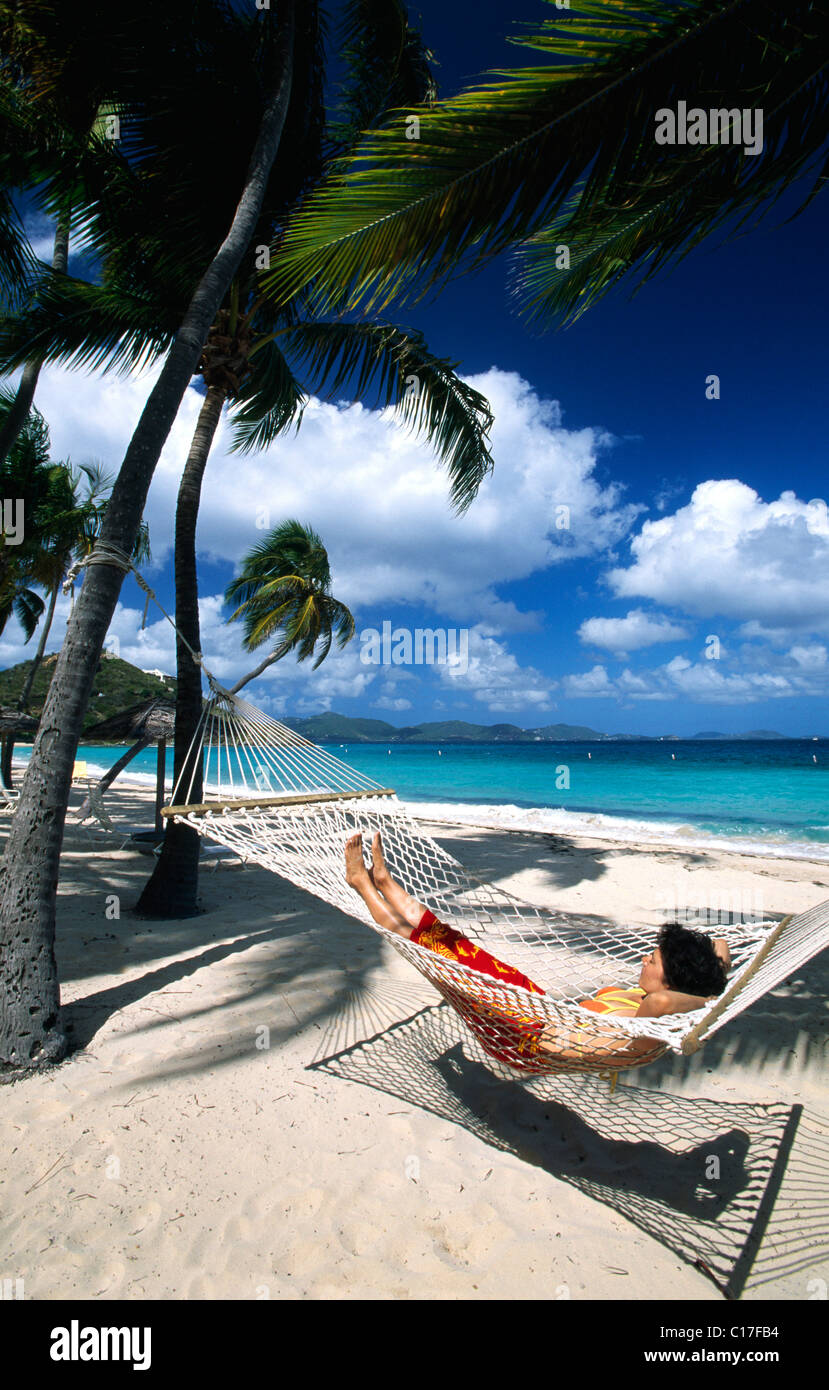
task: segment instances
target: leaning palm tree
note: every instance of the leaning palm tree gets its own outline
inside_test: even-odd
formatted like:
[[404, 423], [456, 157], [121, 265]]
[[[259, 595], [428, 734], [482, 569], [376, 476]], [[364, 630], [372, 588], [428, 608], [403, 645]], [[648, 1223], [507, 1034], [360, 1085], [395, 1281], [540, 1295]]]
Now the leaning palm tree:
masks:
[[[176, 779], [201, 713], [201, 677], [189, 653], [200, 648], [196, 559], [196, 527], [203, 475], [225, 405], [236, 416], [236, 447], [265, 448], [292, 424], [299, 426], [308, 391], [335, 398], [345, 388], [363, 400], [369, 392], [380, 406], [393, 406], [402, 423], [424, 434], [450, 473], [452, 500], [460, 510], [469, 504], [491, 464], [487, 438], [492, 419], [485, 399], [456, 375], [455, 364], [434, 356], [418, 332], [388, 324], [309, 321], [300, 302], [275, 315], [256, 287], [258, 254], [250, 252], [209, 332], [198, 366], [206, 390], [178, 493], [175, 538], [176, 620], [177, 624]], [[0, 362], [9, 369], [32, 359], [125, 368], [158, 355], [166, 348], [182, 291], [179, 267], [169, 262], [160, 278], [147, 248], [165, 220], [169, 242], [177, 243], [183, 235], [182, 210], [168, 198], [137, 237], [131, 170], [110, 191], [106, 245], [110, 249], [101, 286], [46, 272], [40, 281], [37, 302], [28, 313], [8, 318], [0, 334]], [[348, 59], [345, 95], [326, 127], [321, 84], [308, 82], [297, 98], [308, 108], [304, 123], [292, 118], [300, 137], [289, 166], [276, 162], [255, 239], [260, 249], [303, 186], [316, 178], [324, 154], [341, 156], [390, 100], [430, 101], [435, 97], [426, 51], [399, 0], [362, 0], [351, 7], [341, 46]], [[154, 915], [196, 911], [199, 839], [187, 825], [170, 824], [154, 875], [138, 906]]]
[[[169, 0], [167, 8], [198, 19], [190, 53], [182, 43], [175, 52], [175, 72], [170, 71], [171, 56], [153, 44], [152, 59], [160, 64], [166, 58], [169, 77], [179, 84], [204, 68], [204, 48], [217, 22], [234, 18], [255, 28], [259, 113], [243, 157], [249, 160], [230, 211], [223, 206], [224, 230], [193, 289], [160, 376], [152, 390], [128, 448], [110, 499], [96, 552], [102, 560], [90, 568], [67, 629], [7, 843], [0, 906], [0, 938], [7, 944], [0, 969], [0, 1065], [13, 1070], [46, 1066], [66, 1055], [67, 1039], [60, 1020], [59, 991], [54, 952], [55, 898], [63, 824], [69, 797], [73, 761], [98, 662], [123, 579], [123, 564], [134, 546], [153, 472], [201, 353], [209, 329], [255, 231], [270, 173], [280, 144], [288, 110], [298, 27], [296, 0], [283, 0], [267, 13], [239, 17], [217, 0], [199, 5], [196, 17], [189, 1]], [[205, 182], [192, 215], [197, 219], [209, 201], [209, 182]], [[148, 111], [158, 103], [158, 89], [145, 83], [145, 106]], [[56, 0], [40, 0], [40, 9], [54, 13], [61, 9]], [[141, 0], [126, 8], [141, 21]], [[311, 2], [305, 6], [302, 21], [318, 7]], [[167, 248], [168, 259], [178, 256], [180, 247]]]
[[107, 485], [106, 477], [98, 465], [81, 465], [77, 470], [67, 463], [48, 467], [44, 493], [30, 514], [29, 523], [35, 538], [27, 567], [30, 579], [45, 591], [48, 598], [36, 653], [18, 699], [18, 707], [23, 713], [28, 710], [32, 686], [41, 662], [53, 621], [58, 595], [72, 558], [86, 553], [97, 529], [101, 513], [100, 497]]
[[327, 551], [317, 532], [295, 520], [286, 520], [276, 527], [244, 557], [239, 575], [229, 584], [224, 597], [229, 604], [239, 602], [229, 621], [241, 620], [244, 627], [244, 648], [252, 652], [267, 643], [273, 647], [265, 659], [231, 688], [234, 694], [287, 654], [295, 652], [300, 663], [314, 656], [315, 670], [329, 654], [334, 638], [342, 649], [354, 636], [355, 624], [351, 611], [331, 594], [331, 574]]
[[[85, 561], [92, 554], [102, 527], [112, 480], [98, 462], [74, 467], [68, 464], [57, 466], [64, 476], [69, 495], [58, 501], [51, 500], [49, 510], [42, 513], [37, 523], [41, 549], [36, 572], [36, 580], [47, 592], [48, 602], [36, 652], [18, 699], [18, 710], [28, 712], [34, 681], [42, 661], [53, 621], [58, 597], [72, 561]], [[136, 565], [151, 559], [149, 532], [146, 522], [142, 521], [131, 558]]]
[[[99, 481], [97, 470], [84, 469], [81, 473], [64, 464], [51, 462], [48, 426], [38, 412], [31, 412], [0, 465], [0, 496], [16, 500], [15, 528], [23, 533], [15, 536], [0, 534], [0, 634], [14, 613], [28, 643], [40, 623], [41, 632], [38, 647], [18, 702], [18, 710], [25, 712], [34, 677], [41, 663], [61, 583], [74, 548], [80, 545], [90, 523], [90, 512], [95, 506], [94, 491]], [[5, 785], [11, 786], [14, 734], [11, 730], [3, 739], [1, 772]], [[9, 392], [0, 390], [0, 421], [14, 406], [14, 399]], [[82, 499], [77, 495], [81, 475], [90, 479], [90, 495]], [[49, 596], [48, 607], [38, 591], [43, 589]]]
[[[0, 582], [0, 633], [13, 611], [28, 643], [40, 625], [37, 649], [29, 667], [17, 701], [18, 711], [27, 713], [36, 676], [41, 667], [60, 592], [72, 560], [82, 560], [92, 552], [103, 523], [111, 480], [99, 463], [83, 464], [76, 468], [67, 463], [53, 464], [49, 458], [49, 429], [38, 412], [32, 412], [4, 462], [0, 463], [0, 495], [16, 495], [23, 504], [24, 536], [20, 547], [3, 546], [0, 555], [13, 557]], [[5, 786], [12, 786], [13, 732], [3, 740], [2, 775]], [[137, 563], [150, 558], [148, 526], [142, 521], [132, 558]], [[4, 407], [13, 405], [9, 393], [0, 391], [0, 420]], [[45, 604], [37, 589], [45, 591], [48, 600]]]
[[[301, 300], [275, 315], [256, 288], [256, 257], [250, 256], [246, 276], [239, 274], [210, 332], [199, 365], [206, 392], [183, 473], [177, 502], [175, 552], [177, 667], [175, 780], [179, 782], [202, 712], [201, 676], [190, 655], [200, 648], [196, 554], [196, 528], [202, 480], [224, 406], [229, 403], [236, 417], [235, 446], [244, 449], [266, 447], [292, 425], [300, 426], [307, 389], [334, 398], [347, 386], [361, 400], [370, 392], [381, 406], [394, 406], [399, 419], [429, 440], [450, 475], [452, 500], [460, 511], [470, 504], [492, 463], [487, 442], [492, 419], [486, 400], [456, 375], [455, 364], [434, 356], [418, 332], [386, 324], [308, 321]], [[393, 98], [432, 101], [434, 94], [426, 50], [410, 27], [404, 6], [397, 0], [380, 8], [366, 0], [354, 5], [342, 47], [351, 62], [351, 79], [335, 120], [329, 121], [328, 155], [352, 146], [368, 114], [376, 114]], [[197, 911], [199, 839], [190, 826], [175, 821], [167, 825], [163, 850], [137, 909], [152, 916], [191, 915]], [[319, 149], [327, 134], [320, 120], [310, 124], [300, 165], [311, 183], [319, 165]], [[121, 351], [120, 319], [110, 325], [104, 304], [98, 334], [101, 351]], [[279, 221], [287, 210], [286, 189], [279, 181], [264, 213]], [[68, 353], [75, 322], [66, 315], [58, 323], [57, 345]], [[201, 796], [201, 768], [194, 768], [190, 788], [195, 801]], [[91, 325], [87, 319], [85, 351], [89, 351]], [[85, 291], [85, 302], [91, 310], [94, 292]]]
[[[601, 0], [573, 0], [530, 33], [509, 40], [541, 57], [536, 66], [489, 73], [489, 80], [419, 113], [416, 133], [405, 110], [366, 136], [306, 201], [290, 224], [261, 280], [277, 305], [304, 291], [318, 312], [383, 312], [391, 302], [416, 302], [447, 279], [476, 268], [503, 251], [515, 253], [513, 285], [521, 311], [544, 327], [579, 314], [631, 272], [643, 280], [685, 255], [714, 231], [762, 216], [795, 181], [803, 180], [799, 211], [825, 185], [829, 102], [829, 3], [825, 0], [681, 0]], [[656, 143], [657, 115], [680, 105], [717, 112], [718, 136], [698, 128], [688, 142]], [[763, 120], [762, 148], [746, 152], [741, 109], [749, 105]]]

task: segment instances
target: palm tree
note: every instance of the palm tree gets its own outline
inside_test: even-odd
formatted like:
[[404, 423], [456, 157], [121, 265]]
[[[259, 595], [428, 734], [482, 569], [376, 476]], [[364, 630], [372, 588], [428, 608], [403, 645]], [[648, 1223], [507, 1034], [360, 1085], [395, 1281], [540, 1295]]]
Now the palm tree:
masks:
[[[644, 280], [686, 254], [714, 230], [762, 216], [797, 179], [811, 182], [801, 208], [826, 184], [829, 10], [826, 0], [788, 0], [784, 6], [761, 0], [644, 0], [631, 6], [627, 0], [574, 0], [530, 34], [509, 41], [544, 55], [543, 65], [493, 73], [488, 81], [419, 113], [419, 138], [412, 141], [403, 112], [369, 134], [308, 198], [281, 239], [262, 284], [278, 305], [305, 291], [315, 312], [382, 312], [391, 301], [415, 302], [450, 277], [475, 269], [502, 251], [515, 250], [513, 286], [523, 313], [543, 326], [578, 315], [634, 269]], [[699, 144], [656, 144], [655, 113], [679, 102], [728, 109], [728, 138]], [[749, 103], [764, 115], [764, 148], [747, 156], [729, 109]], [[562, 243], [570, 249], [568, 269], [558, 255]]]
[[[38, 412], [32, 412], [0, 467], [0, 496], [14, 503], [20, 514], [15, 521], [15, 530], [22, 525], [22, 534], [15, 538], [3, 532], [0, 538], [0, 634], [14, 612], [29, 642], [44, 611], [44, 603], [35, 588], [51, 589], [55, 555], [70, 528], [66, 519], [75, 506], [74, 485], [71, 472], [66, 465], [51, 463], [48, 426]], [[10, 393], [0, 389], [0, 422], [15, 406]], [[76, 519], [73, 539], [77, 536], [79, 524]]]
[[[49, 600], [37, 650], [18, 699], [18, 710], [28, 712], [34, 680], [42, 661], [53, 620], [57, 599], [72, 561], [85, 560], [92, 554], [106, 514], [107, 495], [113, 481], [100, 464], [91, 463], [74, 468], [67, 464], [58, 466], [65, 475], [70, 494], [59, 511], [52, 507], [51, 515], [45, 514], [37, 524], [42, 547], [42, 555], [38, 563], [37, 582], [47, 591]], [[131, 558], [136, 565], [151, 559], [149, 532], [146, 522], [142, 521]]]
[[[74, 546], [80, 545], [89, 521], [90, 499], [79, 500], [77, 492], [80, 475], [67, 465], [51, 463], [48, 427], [39, 413], [32, 411], [0, 466], [0, 496], [15, 499], [22, 507], [22, 538], [14, 546], [4, 534], [0, 543], [0, 633], [14, 612], [27, 642], [32, 638], [46, 607], [37, 589], [44, 589], [50, 595], [38, 648], [18, 706], [25, 713], [32, 682], [40, 664], [53, 617], [59, 588]], [[4, 735], [2, 751], [2, 778], [10, 787], [14, 734]], [[14, 397], [0, 389], [0, 419], [14, 408]], [[90, 479], [98, 475], [93, 469], [84, 470]]]
[[233, 686], [231, 693], [235, 693], [292, 650], [300, 663], [315, 655], [314, 670], [326, 659], [335, 636], [340, 649], [354, 636], [355, 624], [351, 611], [331, 594], [331, 575], [327, 551], [319, 535], [312, 529], [295, 520], [286, 520], [275, 528], [244, 557], [240, 573], [228, 586], [225, 596], [227, 603], [239, 602], [229, 621], [241, 620], [245, 626], [244, 648], [251, 652], [268, 643], [274, 643], [273, 649], [262, 662]]
[[[104, 560], [89, 569], [69, 624], [41, 719], [41, 725], [8, 838], [0, 903], [0, 936], [6, 944], [0, 976], [0, 1064], [14, 1070], [48, 1065], [64, 1056], [68, 1042], [60, 1020], [59, 992], [54, 952], [54, 907], [64, 818], [68, 802], [73, 761], [100, 654], [124, 576], [120, 564]], [[107, 554], [132, 554], [153, 472], [216, 315], [257, 226], [269, 178], [285, 125], [291, 90], [297, 28], [295, 0], [280, 0], [279, 6], [248, 18], [256, 33], [261, 103], [257, 126], [250, 144], [248, 165], [227, 228], [194, 289], [159, 378], [151, 392], [121, 466], [104, 519], [99, 542]], [[176, 78], [179, 85], [204, 63], [202, 44], [216, 15], [226, 20], [230, 9], [215, 1], [198, 6], [196, 42], [190, 54], [178, 48]], [[206, 185], [193, 212], [197, 218], [209, 199]], [[58, 11], [57, 0], [40, 0], [40, 9]], [[145, 91], [147, 109], [158, 101], [158, 91]], [[126, 7], [140, 19], [141, 3]], [[317, 5], [306, 2], [303, 20]], [[179, 247], [167, 248], [168, 258], [177, 256]]]
[[[24, 534], [21, 544], [15, 544], [3, 533], [0, 539], [0, 633], [8, 619], [16, 590], [23, 589], [30, 578], [29, 563], [33, 549], [37, 550], [37, 535], [32, 519], [33, 512], [48, 486], [48, 472], [50, 465], [50, 444], [48, 428], [40, 413], [32, 410], [15, 442], [14, 447], [0, 465], [0, 497], [10, 502], [19, 500], [22, 504], [24, 520]], [[34, 625], [21, 613], [17, 613], [28, 641], [42, 610], [42, 603], [37, 599], [33, 614]], [[13, 406], [13, 396], [6, 390], [0, 387], [0, 427]]]
[[82, 465], [76, 470], [66, 463], [47, 468], [47, 492], [35, 509], [29, 523], [35, 538], [28, 566], [30, 576], [49, 596], [36, 654], [18, 700], [18, 708], [23, 712], [27, 711], [33, 682], [41, 662], [52, 623], [58, 595], [72, 558], [87, 553], [102, 513], [99, 499], [107, 485], [107, 479], [97, 465]]
[[[236, 443], [241, 449], [266, 446], [292, 424], [300, 425], [306, 392], [297, 376], [307, 377], [307, 389], [334, 395], [350, 385], [361, 398], [370, 389], [382, 406], [394, 405], [401, 420], [428, 437], [450, 472], [453, 502], [461, 509], [468, 505], [491, 464], [487, 438], [492, 419], [486, 401], [456, 375], [455, 365], [432, 354], [419, 333], [380, 322], [365, 324], [311, 322], [303, 316], [301, 303], [275, 315], [256, 289], [256, 256], [249, 254], [210, 330], [198, 366], [207, 390], [181, 480], [177, 505], [175, 563], [178, 629], [184, 639], [177, 644], [176, 756], [179, 761], [190, 746], [201, 711], [201, 678], [188, 649], [200, 649], [195, 534], [203, 475], [224, 405], [234, 406], [237, 420]], [[138, 245], [138, 265], [153, 268], [143, 284], [133, 251], [126, 262], [121, 246], [135, 243], [133, 202], [125, 196], [121, 201], [130, 219], [126, 226], [117, 221], [108, 238], [116, 244], [101, 287], [65, 276], [43, 275], [33, 310], [7, 320], [1, 337], [0, 357], [7, 370], [31, 359], [125, 367], [157, 354], [167, 345], [178, 284], [157, 277], [144, 245]], [[340, 47], [350, 56], [344, 99], [326, 128], [320, 84], [307, 83], [310, 114], [302, 123], [292, 168], [275, 167], [256, 240], [266, 243], [274, 224], [284, 217], [302, 185], [315, 179], [323, 153], [341, 155], [353, 144], [364, 123], [379, 115], [391, 99], [417, 103], [435, 96], [425, 48], [409, 25], [405, 7], [398, 1], [353, 4]], [[196, 911], [199, 839], [187, 826], [169, 824], [163, 852], [138, 908], [156, 916]], [[181, 239], [180, 213], [175, 206], [157, 210], [151, 234], [158, 237], [158, 213], [167, 218], [170, 241]], [[416, 378], [418, 391], [406, 386]]]
[[[40, 622], [39, 642], [16, 704], [20, 712], [28, 711], [34, 681], [43, 659], [60, 591], [71, 562], [88, 556], [94, 547], [106, 510], [106, 494], [112, 482], [99, 463], [72, 467], [69, 463], [51, 463], [48, 427], [40, 414], [33, 409], [0, 468], [0, 496], [19, 498], [23, 504], [24, 534], [21, 546], [2, 545], [0, 556], [6, 562], [0, 582], [0, 633], [14, 611], [28, 643]], [[4, 737], [1, 775], [6, 786], [12, 786], [13, 733]], [[137, 562], [150, 558], [147, 524], [142, 522], [132, 557]], [[0, 419], [15, 408], [16, 399], [0, 388]], [[36, 591], [37, 587], [47, 592], [47, 605]]]
[[[593, 3], [580, 6], [586, 18], [568, 14], [573, 42], [547, 29], [527, 42], [565, 60], [556, 67], [531, 68], [420, 114], [421, 141], [403, 140], [400, 118], [358, 147], [354, 163], [344, 160], [292, 229], [263, 281], [278, 307], [301, 301], [309, 314], [356, 304], [378, 306], [554, 227], [561, 218], [595, 256], [596, 283], [652, 254], [655, 266], [738, 211], [753, 211], [812, 166], [824, 139], [826, 0], [800, 0], [768, 10], [757, 0], [687, 0], [681, 7], [645, 0], [632, 13], [621, 0], [606, 0], [597, 19]], [[59, 733], [51, 747], [37, 744], [10, 837], [0, 910], [0, 930], [10, 936], [22, 922], [28, 950], [16, 947], [5, 998], [0, 994], [0, 1059], [29, 1066], [62, 1054], [53, 952], [54, 889], [73, 756], [101, 648], [122, 581], [117, 565], [102, 563], [90, 570], [67, 634], [46, 711]], [[262, 116], [231, 227], [190, 300], [122, 466], [102, 540], [130, 553], [157, 458], [216, 316], [256, 228], [270, 169], [284, 129], [296, 53], [294, 3], [282, 0], [265, 26]], [[746, 178], [746, 162], [736, 145], [658, 151], [652, 141], [654, 108], [700, 87], [700, 74], [714, 92], [724, 84], [761, 93], [776, 124], [773, 139]], [[197, 8], [201, 37], [221, 4], [210, 0]], [[187, 189], [194, 226], [212, 204]], [[178, 82], [204, 59], [199, 49], [189, 64], [178, 49]], [[179, 257], [187, 243], [159, 250], [159, 266]], [[185, 188], [180, 167], [171, 169], [170, 189]], [[615, 218], [614, 243], [604, 244], [610, 218]], [[307, 0], [302, 20], [317, 14], [318, 5]], [[38, 9], [58, 9], [56, 0], [38, 0]], [[14, 981], [26, 975], [25, 993]], [[141, 3], [126, 8], [140, 17]]]
[[[54, 217], [55, 229], [51, 269], [59, 276], [67, 271], [70, 233], [74, 214], [81, 228], [89, 199], [119, 161], [118, 146], [105, 136], [105, 117], [118, 112], [120, 103], [135, 85], [145, 34], [136, 25], [134, 11], [84, 0], [70, 7], [42, 6], [38, 0], [0, 0], [0, 131], [3, 137], [0, 158], [0, 182], [5, 190], [26, 187], [33, 206]], [[36, 265], [9, 191], [0, 200], [0, 297], [10, 308], [31, 309], [36, 279]], [[32, 405], [43, 360], [34, 355], [25, 363], [15, 398], [0, 427], [0, 463], [25, 423]], [[171, 10], [159, 0], [143, 0], [141, 20], [153, 24], [157, 42], [169, 31]], [[83, 20], [94, 24], [95, 45], [89, 43]]]

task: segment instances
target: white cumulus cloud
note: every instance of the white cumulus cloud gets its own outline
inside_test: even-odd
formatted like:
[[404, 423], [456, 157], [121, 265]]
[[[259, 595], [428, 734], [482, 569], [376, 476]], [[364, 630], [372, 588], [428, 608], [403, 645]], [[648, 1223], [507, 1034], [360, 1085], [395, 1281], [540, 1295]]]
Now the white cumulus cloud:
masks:
[[[540, 620], [498, 597], [494, 585], [520, 579], [571, 558], [607, 554], [628, 532], [642, 508], [624, 502], [622, 487], [597, 481], [596, 464], [614, 442], [601, 428], [565, 429], [557, 402], [542, 399], [520, 375], [493, 368], [468, 380], [490, 400], [495, 416], [492, 439], [495, 468], [466, 515], [457, 518], [449, 508], [447, 476], [429, 446], [395, 424], [392, 415], [355, 404], [310, 401], [300, 430], [280, 438], [265, 454], [229, 454], [231, 430], [226, 419], [221, 423], [204, 478], [198, 533], [199, 555], [236, 564], [269, 527], [294, 516], [318, 529], [330, 551], [336, 593], [353, 608], [404, 603], [436, 611], [457, 622], [486, 621], [505, 631], [528, 630]], [[93, 376], [49, 366], [42, 374], [37, 403], [51, 427], [54, 455], [80, 462], [95, 456], [116, 472], [157, 371], [137, 377]], [[156, 566], [167, 559], [172, 543], [177, 488], [202, 398], [189, 389], [155, 472], [146, 510]]]
[[631, 543], [633, 564], [612, 569], [608, 579], [616, 596], [646, 598], [688, 614], [708, 618], [723, 617], [741, 621], [743, 635], [778, 638], [784, 634], [829, 634], [829, 512], [820, 498], [805, 502], [788, 490], [775, 501], [766, 504], [751, 487], [735, 479], [706, 481], [696, 488], [689, 503], [671, 515], [646, 521]]
[[621, 655], [660, 643], [682, 640], [689, 637], [689, 630], [661, 614], [651, 615], [640, 609], [633, 609], [623, 618], [611, 618], [595, 617], [585, 620], [579, 628], [579, 639], [586, 645], [602, 648]]
[[529, 707], [533, 712], [546, 710], [552, 707], [551, 694], [557, 683], [532, 667], [522, 667], [503, 642], [499, 641], [480, 625], [469, 631], [468, 659], [463, 668], [445, 665], [434, 668], [454, 692], [468, 693], [474, 700], [483, 704], [490, 710], [497, 713], [519, 712]]

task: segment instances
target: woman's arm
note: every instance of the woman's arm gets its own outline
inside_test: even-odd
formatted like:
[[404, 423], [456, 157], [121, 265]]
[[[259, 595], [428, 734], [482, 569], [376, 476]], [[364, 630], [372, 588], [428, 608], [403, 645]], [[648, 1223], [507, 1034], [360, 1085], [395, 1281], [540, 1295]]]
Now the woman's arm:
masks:
[[623, 1064], [627, 1060], [660, 1050], [663, 1045], [656, 1040], [642, 1037], [629, 1038], [624, 1041], [617, 1041], [608, 1037], [607, 1033], [599, 1033], [589, 1028], [562, 1028], [559, 1024], [545, 1027], [538, 1040], [538, 1049], [563, 1061], [585, 1062], [590, 1061], [606, 1062], [610, 1066], [615, 1060]]
[[[635, 1037], [619, 1042], [608, 1038], [607, 1034], [580, 1028], [565, 1029], [556, 1024], [546, 1028], [539, 1038], [538, 1049], [566, 1061], [606, 1061], [610, 1066], [615, 1058], [622, 1062], [626, 1059], [645, 1056], [660, 1049], [663, 1045], [657, 1040], [644, 1037]], [[646, 994], [634, 1016], [641, 1018], [658, 1018], [667, 1015], [690, 1011], [703, 1007], [708, 1001], [704, 998], [669, 990], [661, 990]]]
[[667, 989], [652, 992], [646, 995], [639, 1007], [635, 1016], [645, 1018], [650, 1017], [655, 1018], [671, 1014], [686, 1012], [701, 1008], [709, 1001], [705, 998]]

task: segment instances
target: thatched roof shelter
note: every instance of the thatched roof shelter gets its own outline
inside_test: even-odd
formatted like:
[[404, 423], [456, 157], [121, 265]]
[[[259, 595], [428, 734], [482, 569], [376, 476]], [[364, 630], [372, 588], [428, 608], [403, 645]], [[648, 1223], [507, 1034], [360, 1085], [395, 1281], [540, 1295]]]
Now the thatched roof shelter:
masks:
[[22, 713], [15, 708], [10, 706], [0, 707], [0, 736], [13, 734], [16, 738], [21, 736], [32, 735], [38, 730], [38, 720], [32, 716]]
[[150, 741], [169, 741], [173, 739], [175, 716], [175, 702], [158, 698], [136, 704], [85, 730], [84, 741], [133, 742], [143, 739]]
[[161, 808], [164, 804], [166, 763], [166, 743], [173, 740], [175, 719], [175, 702], [156, 698], [132, 706], [96, 724], [85, 732], [84, 741], [129, 741], [133, 746], [109, 771], [98, 786], [102, 792], [124, 767], [150, 742], [155, 742], [158, 748], [156, 790], [155, 823], [156, 834], [160, 836], [162, 832]]

